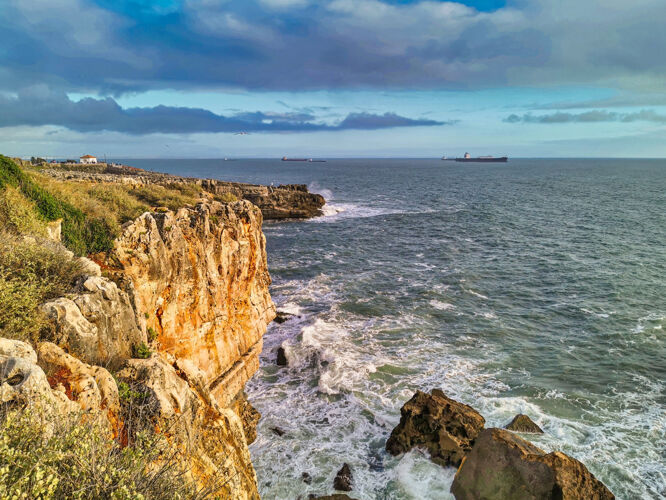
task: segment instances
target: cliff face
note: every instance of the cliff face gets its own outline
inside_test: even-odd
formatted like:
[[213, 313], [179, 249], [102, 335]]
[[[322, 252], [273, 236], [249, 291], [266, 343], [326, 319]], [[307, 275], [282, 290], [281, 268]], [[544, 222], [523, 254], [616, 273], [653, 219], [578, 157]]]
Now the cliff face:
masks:
[[138, 317], [144, 322], [147, 331], [156, 333], [159, 350], [176, 358], [191, 361], [203, 374], [205, 382], [220, 404], [227, 407], [258, 368], [258, 359], [262, 346], [262, 337], [267, 325], [276, 315], [268, 290], [270, 282], [266, 261], [265, 238], [261, 231], [262, 215], [258, 208], [243, 200], [232, 204], [202, 203], [193, 208], [183, 208], [177, 212], [147, 213], [125, 226], [108, 259], [115, 272], [120, 273], [131, 282]]
[[8, 408], [43, 399], [45, 409], [60, 415], [76, 414], [82, 410], [96, 417], [122, 445], [131, 441], [135, 432], [145, 428], [164, 435], [174, 450], [178, 450], [190, 476], [214, 498], [259, 499], [255, 475], [247, 445], [255, 436], [259, 415], [245, 399], [243, 386], [258, 368], [263, 333], [276, 312], [268, 291], [269, 282], [261, 210], [247, 201], [225, 204], [204, 199], [195, 206], [186, 207], [174, 212], [163, 209], [148, 212], [125, 225], [111, 252], [96, 257], [101, 267], [86, 259], [85, 271], [73, 293], [46, 303], [42, 307], [55, 326], [53, 342], [41, 342], [36, 350], [21, 342], [0, 339], [0, 370], [11, 383], [2, 385], [0, 402]]

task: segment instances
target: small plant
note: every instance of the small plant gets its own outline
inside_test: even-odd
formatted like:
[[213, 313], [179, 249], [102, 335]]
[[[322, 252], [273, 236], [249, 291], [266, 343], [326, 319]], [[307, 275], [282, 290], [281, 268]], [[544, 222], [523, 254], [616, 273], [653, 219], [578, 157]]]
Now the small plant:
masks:
[[211, 215], [210, 217], [210, 221], [216, 226], [219, 224], [219, 220], [218, 216], [214, 215]]
[[147, 330], [148, 338], [149, 342], [154, 342], [157, 338], [158, 335], [154, 328], [150, 327], [148, 327]]
[[133, 349], [133, 357], [137, 359], [146, 359], [151, 356], [152, 352], [148, 346], [145, 342], [141, 342], [141, 344], [135, 345]]
[[150, 315], [148, 312], [144, 312], [144, 317], [147, 319], [149, 319]]

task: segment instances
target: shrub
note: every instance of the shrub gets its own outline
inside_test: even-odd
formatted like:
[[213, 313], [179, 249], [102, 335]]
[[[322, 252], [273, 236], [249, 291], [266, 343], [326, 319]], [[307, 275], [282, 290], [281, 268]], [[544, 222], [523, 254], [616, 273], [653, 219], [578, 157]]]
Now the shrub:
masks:
[[202, 498], [195, 487], [187, 478], [179, 452], [168, 445], [165, 437], [140, 432], [134, 445], [122, 447], [108, 436], [107, 432], [89, 420], [82, 422], [78, 416], [69, 418], [48, 418], [31, 410], [7, 412], [0, 421], [0, 498], [17, 498], [53, 500], [58, 499], [111, 499], [115, 500], [172, 498], [177, 499]]
[[148, 346], [143, 341], [142, 343], [134, 346], [133, 349], [133, 357], [139, 359], [146, 359], [151, 356], [152, 352]]
[[157, 338], [157, 332], [151, 327], [149, 327], [147, 328], [148, 340], [151, 342], [155, 341]]
[[229, 192], [225, 192], [218, 195], [215, 195], [214, 199], [221, 202], [228, 203], [238, 201], [238, 197], [235, 195]]
[[38, 308], [44, 301], [64, 295], [70, 289], [82, 270], [80, 264], [74, 260], [57, 244], [48, 240], [34, 240], [22, 239], [0, 232], [0, 305], [0, 336], [25, 340], [36, 340], [41, 330], [45, 325], [45, 319]]

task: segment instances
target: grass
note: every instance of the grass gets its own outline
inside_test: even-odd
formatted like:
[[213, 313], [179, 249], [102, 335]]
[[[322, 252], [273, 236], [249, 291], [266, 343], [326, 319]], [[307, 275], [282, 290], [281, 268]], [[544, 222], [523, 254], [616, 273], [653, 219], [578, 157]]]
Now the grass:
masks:
[[0, 155], [0, 190], [15, 188], [22, 194], [25, 199], [34, 204], [34, 211], [39, 219], [46, 222], [62, 219], [62, 235], [63, 243], [71, 250], [78, 255], [90, 254], [109, 250], [112, 244], [113, 234], [103, 218], [90, 217], [74, 205], [51, 193], [20, 168], [15, 162], [4, 156]]
[[53, 499], [107, 499], [112, 500], [149, 499], [194, 499], [203, 497], [188, 477], [179, 452], [169, 445], [164, 436], [141, 432], [134, 443], [124, 447], [109, 437], [108, 432], [89, 420], [81, 420], [79, 416], [50, 418], [29, 409], [4, 413], [0, 419], [0, 498]]
[[64, 295], [72, 286], [81, 271], [81, 265], [56, 244], [47, 240], [29, 239], [22, 239], [0, 231], [0, 305], [0, 337], [37, 341], [47, 324], [39, 306], [46, 301]]

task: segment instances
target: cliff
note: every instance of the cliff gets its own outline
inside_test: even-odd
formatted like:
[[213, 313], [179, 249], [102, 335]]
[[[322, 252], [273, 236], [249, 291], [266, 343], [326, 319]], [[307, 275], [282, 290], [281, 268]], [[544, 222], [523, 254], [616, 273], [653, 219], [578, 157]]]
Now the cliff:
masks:
[[33, 349], [28, 343], [0, 338], [1, 408], [40, 407], [57, 419], [83, 411], [97, 421], [123, 446], [133, 443], [144, 430], [162, 435], [179, 455], [180, 466], [201, 490], [216, 498], [258, 499], [256, 480], [247, 445], [256, 435], [255, 427], [259, 416], [244, 397], [243, 386], [258, 368], [263, 333], [276, 314], [270, 295], [261, 209], [246, 200], [223, 204], [205, 197], [196, 204], [176, 210], [156, 209], [124, 224], [110, 251], [93, 256], [96, 262], [83, 258], [79, 277], [67, 295], [46, 301], [40, 308], [53, 326], [47, 342], [43, 337]]

